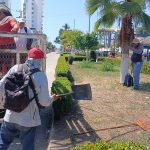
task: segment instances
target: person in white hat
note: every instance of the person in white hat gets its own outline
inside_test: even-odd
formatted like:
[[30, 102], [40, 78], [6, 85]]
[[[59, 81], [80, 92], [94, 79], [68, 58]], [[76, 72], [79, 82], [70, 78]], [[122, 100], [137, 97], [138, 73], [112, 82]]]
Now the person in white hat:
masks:
[[[15, 42], [16, 44], [17, 50], [29, 50], [31, 47], [32, 41], [31, 39], [23, 38], [17, 38], [19, 37], [15, 38]], [[18, 33], [27, 33], [25, 34], [30, 33], [31, 33], [31, 30], [27, 27], [26, 26], [26, 22], [24, 18], [20, 18], [18, 21], [18, 24], [19, 28]], [[31, 41], [31, 42], [29, 41], [30, 39]]]
[[134, 81], [133, 85], [135, 90], [139, 90], [140, 86], [139, 81], [140, 83], [140, 74], [143, 62], [142, 59], [143, 50], [143, 46], [139, 39], [135, 38], [134, 40], [133, 38], [132, 44], [132, 48], [131, 48], [133, 52], [132, 56], [131, 57], [132, 64], [133, 78], [133, 83]]

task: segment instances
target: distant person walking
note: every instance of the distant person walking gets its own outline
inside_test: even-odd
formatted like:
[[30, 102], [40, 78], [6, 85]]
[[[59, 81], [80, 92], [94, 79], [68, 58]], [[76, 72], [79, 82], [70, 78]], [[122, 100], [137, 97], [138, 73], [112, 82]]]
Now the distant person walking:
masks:
[[[27, 50], [31, 49], [32, 39], [24, 38], [20, 38], [19, 37], [15, 38], [15, 39], [17, 50]], [[19, 30], [18, 28], [18, 33], [22, 33], [26, 34], [31, 33], [31, 31], [27, 26], [26, 28], [25, 19], [24, 18], [20, 18], [18, 22]]]
[[[17, 112], [7, 109], [4, 118], [4, 120], [1, 126], [0, 139], [0, 150], [7, 150], [9, 146], [18, 132], [19, 130], [21, 143], [23, 147], [23, 150], [34, 150], [34, 146], [35, 132], [37, 127], [41, 125], [41, 119], [39, 114], [39, 110], [34, 94], [34, 93], [30, 86], [28, 90], [29, 97], [30, 99], [34, 97], [34, 98], [24, 110], [20, 112]], [[55, 95], [55, 94], [51, 96], [48, 91], [48, 83], [47, 78], [44, 72], [42, 70], [31, 75], [31, 78], [34, 84], [36, 93], [37, 95], [38, 103], [43, 106], [48, 106], [54, 101], [59, 99], [59, 96]], [[45, 56], [44, 52], [41, 50], [36, 48], [32, 48], [32, 49], [28, 51], [28, 58], [25, 64], [28, 68], [29, 70], [33, 70], [37, 68], [40, 69], [42, 63]], [[20, 70], [19, 71], [19, 66], [18, 64], [14, 66], [8, 71], [8, 72], [0, 81], [0, 93], [2, 96], [5, 92], [4, 85], [7, 77], [14, 73], [18, 73]]]
[[134, 88], [136, 90], [138, 90], [140, 86], [139, 81], [140, 83], [140, 74], [143, 62], [142, 59], [143, 50], [143, 46], [140, 41], [141, 40], [134, 38], [132, 44], [131, 49], [133, 52], [132, 57], [131, 55], [132, 66], [133, 76], [133, 80], [134, 84], [133, 82]]
[[[10, 12], [8, 7], [2, 4], [0, 4], [0, 32], [3, 33], [17, 33], [18, 29], [17, 21], [13, 18], [11, 13]], [[15, 43], [14, 38], [10, 37], [0, 37], [0, 49], [15, 49], [16, 47]]]

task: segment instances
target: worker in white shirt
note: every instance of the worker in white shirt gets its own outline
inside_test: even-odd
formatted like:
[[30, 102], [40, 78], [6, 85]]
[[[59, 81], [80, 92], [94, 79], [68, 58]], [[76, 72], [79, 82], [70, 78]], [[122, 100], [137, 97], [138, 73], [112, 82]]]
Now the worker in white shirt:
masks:
[[[17, 37], [15, 38], [16, 48], [18, 50], [27, 50], [31, 49], [31, 45], [33, 40], [32, 39], [24, 38]], [[18, 33], [25, 33], [23, 34], [27, 33], [25, 34], [31, 33], [31, 30], [27, 27], [26, 26], [25, 19], [24, 18], [20, 18], [18, 21], [18, 24], [19, 28]]]

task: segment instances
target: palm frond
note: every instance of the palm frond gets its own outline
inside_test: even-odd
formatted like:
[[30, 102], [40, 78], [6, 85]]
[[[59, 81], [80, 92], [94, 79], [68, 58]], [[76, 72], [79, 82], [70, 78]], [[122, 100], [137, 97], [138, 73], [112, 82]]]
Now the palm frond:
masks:
[[150, 24], [150, 16], [144, 12], [142, 12], [140, 13], [135, 16], [137, 20], [138, 18], [139, 22], [140, 23], [141, 23], [147, 32], [150, 32], [150, 26], [149, 28]]
[[107, 7], [102, 10], [101, 13], [101, 14], [105, 15], [103, 14], [109, 14], [107, 13], [111, 14], [111, 12], [114, 16], [115, 15], [119, 17], [120, 14], [119, 13], [117, 10], [117, 9], [120, 4], [116, 2], [113, 2], [108, 5], [107, 6]]
[[116, 10], [118, 13], [119, 14], [123, 17], [130, 15], [131, 16], [138, 13], [142, 11], [142, 8], [140, 4], [136, 2], [125, 2], [119, 5], [117, 5]]
[[86, 0], [86, 4], [85, 2], [87, 12], [89, 15], [93, 15], [91, 14], [95, 13], [96, 10], [99, 9], [106, 7], [107, 7], [107, 6], [110, 2], [112, 0]]
[[109, 13], [105, 15], [100, 18], [95, 24], [94, 28], [94, 32], [96, 32], [101, 24], [103, 26], [106, 27], [111, 27], [115, 22], [117, 18], [115, 14], [114, 16], [111, 12], [111, 14]]
[[127, 0], [123, 0], [119, 2], [118, 0], [86, 0], [86, 8], [89, 15], [90, 15], [94, 14], [98, 9], [99, 11], [99, 19], [95, 24], [94, 30], [97, 31], [99, 27], [100, 26], [102, 25], [106, 27], [109, 27], [113, 25], [115, 21], [121, 18], [128, 17], [128, 16], [133, 18], [134, 20], [135, 26], [142, 23], [143, 25], [146, 29], [148, 32], [150, 29], [149, 27], [150, 23], [150, 16], [149, 16], [145, 13], [144, 12], [145, 7], [146, 9], [147, 4], [150, 4], [150, 0], [133, 0], [130, 2], [125, 1]]

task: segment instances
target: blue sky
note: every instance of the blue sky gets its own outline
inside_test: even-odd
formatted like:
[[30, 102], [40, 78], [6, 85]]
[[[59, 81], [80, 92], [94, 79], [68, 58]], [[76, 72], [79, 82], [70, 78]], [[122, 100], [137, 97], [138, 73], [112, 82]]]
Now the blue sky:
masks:
[[[48, 40], [52, 42], [55, 40], [56, 36], [58, 36], [59, 29], [66, 23], [73, 29], [74, 27], [74, 19], [75, 21], [75, 29], [82, 30], [80, 31], [88, 32], [89, 29], [88, 16], [86, 12], [85, 5], [85, 0], [44, 0], [44, 8], [43, 10], [44, 14], [43, 23], [43, 32], [48, 36]], [[11, 11], [14, 17], [20, 16], [19, 15], [19, 13], [15, 10], [19, 10], [20, 6], [20, 1], [22, 0], [12, 0], [11, 5]], [[91, 17], [91, 31], [92, 31], [94, 24], [95, 21], [96, 23], [97, 17], [96, 13], [95, 15]]]

